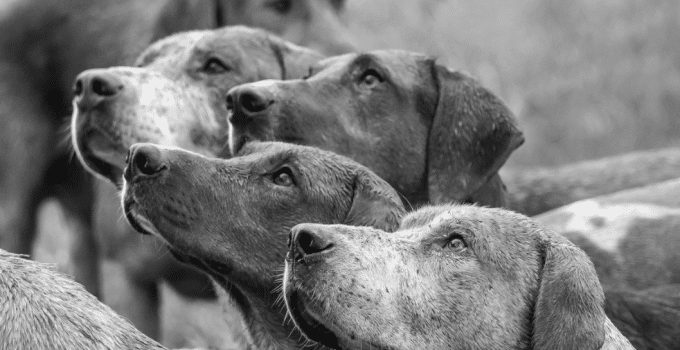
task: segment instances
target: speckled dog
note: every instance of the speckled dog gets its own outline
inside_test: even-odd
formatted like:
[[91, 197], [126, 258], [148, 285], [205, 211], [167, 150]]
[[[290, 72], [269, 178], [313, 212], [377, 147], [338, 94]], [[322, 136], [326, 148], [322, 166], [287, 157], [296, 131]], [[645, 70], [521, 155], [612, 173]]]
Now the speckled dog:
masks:
[[603, 292], [592, 264], [584, 252], [562, 237], [543, 229], [527, 217], [507, 211], [469, 206], [425, 207], [405, 217], [399, 230], [391, 234], [370, 228], [338, 225], [302, 224], [293, 228], [286, 263], [284, 286], [286, 304], [294, 321], [309, 338], [331, 347], [346, 349], [376, 348], [381, 349], [634, 349], [605, 314]]
[[[72, 140], [79, 159], [91, 172], [120, 186], [126, 151], [134, 142], [151, 142], [188, 149], [202, 154], [216, 156], [221, 154], [226, 143], [227, 128], [222, 94], [239, 83], [267, 78], [284, 78], [302, 75], [310, 64], [321, 57], [318, 53], [289, 43], [262, 30], [236, 26], [212, 30], [185, 32], [162, 39], [150, 46], [137, 60], [137, 67], [117, 67], [84, 71], [77, 79], [72, 122]], [[95, 224], [100, 251], [109, 266], [123, 276], [123, 281], [110, 281], [124, 293], [105, 293], [105, 301], [130, 320], [147, 334], [158, 335], [158, 297], [157, 282], [162, 278], [183, 295], [191, 297], [210, 296], [210, 284], [203, 275], [158, 250], [153, 240], [140, 241], [138, 236], [120, 217], [118, 202], [112, 186], [100, 186]], [[109, 275], [103, 282], [105, 289], [109, 283]]]

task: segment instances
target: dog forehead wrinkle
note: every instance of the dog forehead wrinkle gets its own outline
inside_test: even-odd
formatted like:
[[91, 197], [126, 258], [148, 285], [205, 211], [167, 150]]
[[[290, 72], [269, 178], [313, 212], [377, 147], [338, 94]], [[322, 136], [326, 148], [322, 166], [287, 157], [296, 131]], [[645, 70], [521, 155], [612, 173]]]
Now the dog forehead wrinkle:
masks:
[[211, 31], [193, 31], [178, 33], [162, 39], [153, 44], [140, 55], [135, 62], [135, 66], [148, 66], [167, 65], [175, 57], [184, 57], [184, 54], [188, 53], [193, 46], [203, 37], [207, 36]]

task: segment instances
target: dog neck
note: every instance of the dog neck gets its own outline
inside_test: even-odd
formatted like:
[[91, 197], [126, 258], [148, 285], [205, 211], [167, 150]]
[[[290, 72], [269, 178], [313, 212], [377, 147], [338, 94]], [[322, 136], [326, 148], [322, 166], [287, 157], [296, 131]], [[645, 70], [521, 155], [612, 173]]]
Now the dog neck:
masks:
[[211, 272], [211, 276], [217, 286], [218, 294], [222, 303], [236, 306], [242, 318], [242, 323], [245, 329], [247, 337], [247, 343], [257, 349], [319, 349], [318, 346], [305, 346], [305, 338], [294, 325], [291, 319], [286, 317], [286, 311], [282, 301], [273, 291], [275, 287], [273, 283], [255, 282], [251, 280], [247, 281], [241, 281], [237, 278], [231, 278]]

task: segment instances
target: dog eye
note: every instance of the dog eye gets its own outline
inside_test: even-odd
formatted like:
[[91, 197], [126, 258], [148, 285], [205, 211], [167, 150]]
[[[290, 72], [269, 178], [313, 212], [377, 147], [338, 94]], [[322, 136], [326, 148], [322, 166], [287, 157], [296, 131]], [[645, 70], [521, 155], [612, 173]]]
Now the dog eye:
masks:
[[221, 60], [214, 57], [210, 57], [204, 64], [201, 69], [204, 72], [210, 74], [219, 74], [231, 71], [231, 68], [225, 63]]
[[361, 84], [367, 87], [372, 87], [381, 83], [385, 80], [383, 78], [376, 70], [372, 69], [368, 69], [362, 74], [359, 80]]
[[446, 247], [455, 251], [461, 251], [468, 247], [466, 243], [461, 236], [457, 235], [454, 235], [454, 236], [450, 238], [446, 244]]
[[289, 187], [290, 186], [294, 185], [293, 176], [291, 169], [287, 167], [283, 167], [272, 174], [272, 177], [273, 181], [276, 185]]
[[291, 9], [292, 5], [292, 1], [290, 0], [273, 0], [266, 3], [266, 6], [271, 9], [278, 13], [283, 15], [288, 13]]

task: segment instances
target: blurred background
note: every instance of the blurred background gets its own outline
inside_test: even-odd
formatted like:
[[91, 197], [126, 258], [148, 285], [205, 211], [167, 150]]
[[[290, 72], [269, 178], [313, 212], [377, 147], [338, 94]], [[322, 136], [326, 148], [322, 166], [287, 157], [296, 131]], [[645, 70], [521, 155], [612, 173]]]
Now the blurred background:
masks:
[[[549, 166], [635, 150], [680, 145], [680, 0], [571, 0], [496, 0], [474, 1], [448, 0], [348, 0], [343, 16], [352, 40], [359, 49], [398, 48], [431, 54], [450, 67], [468, 72], [505, 100], [519, 119], [526, 138], [526, 143], [510, 157], [507, 167]], [[48, 201], [41, 210], [37, 259], [56, 263], [68, 273], [68, 252], [53, 247], [69, 244], [69, 235], [59, 205]], [[166, 323], [176, 318], [169, 314]], [[167, 295], [172, 304], [175, 296]], [[184, 312], [179, 308], [168, 312]]]
[[348, 25], [358, 45], [363, 48], [393, 47], [425, 52], [439, 57], [451, 67], [468, 71], [505, 100], [519, 119], [527, 140], [510, 158], [509, 166], [552, 165], [635, 150], [680, 144], [680, 2], [673, 0], [603, 0], [599, 1], [521, 0], [512, 1], [494, 0], [477, 1], [445, 0], [406, 1], [373, 0], [349, 0], [347, 15]]

